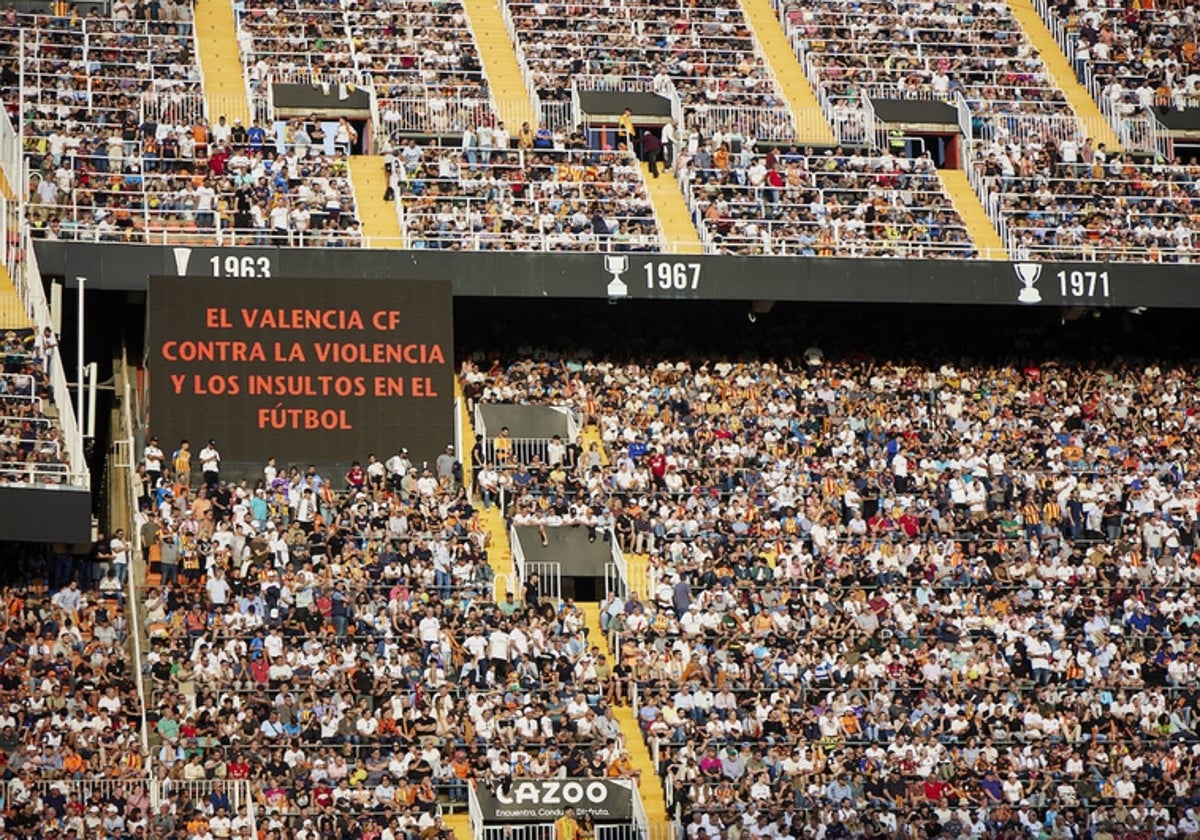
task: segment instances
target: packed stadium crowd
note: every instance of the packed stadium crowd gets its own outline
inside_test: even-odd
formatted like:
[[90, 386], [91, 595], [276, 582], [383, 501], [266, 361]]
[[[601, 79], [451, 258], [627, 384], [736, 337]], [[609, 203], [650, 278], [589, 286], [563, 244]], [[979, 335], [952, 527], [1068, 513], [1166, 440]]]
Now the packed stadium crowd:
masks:
[[677, 90], [685, 109], [727, 106], [731, 116], [740, 108], [783, 109], [785, 102], [770, 71], [757, 50], [752, 31], [739, 4], [724, 0], [706, 0], [700, 3], [665, 2], [661, 0], [618, 0], [585, 8], [563, 3], [507, 1], [504, 5], [539, 97], [549, 101], [570, 99], [573, 78], [581, 76], [648, 82], [652, 89], [663, 90], [668, 82]]
[[568, 404], [598, 423], [612, 460], [554, 482], [543, 468], [522, 485], [502, 477], [514, 511], [570, 519], [583, 498], [607, 515], [624, 550], [648, 553], [659, 583], [649, 599], [610, 599], [603, 605], [606, 629], [621, 638], [618, 660], [638, 689], [640, 714], [691, 837], [743, 831], [815, 836], [1096, 836], [1191, 835], [1196, 829], [1197, 702], [1194, 645], [1197, 508], [1193, 369], [1184, 366], [1024, 364], [960, 366], [845, 358], [831, 364], [814, 347], [793, 363], [663, 361], [620, 364], [548, 358], [465, 369], [467, 390], [480, 400]]
[[221, 116], [208, 123], [200, 107], [201, 79], [194, 50], [190, 3], [119, 3], [109, 9], [73, 7], [45, 14], [7, 12], [0, 43], [4, 102], [10, 113], [21, 113], [28, 170], [27, 216], [35, 238], [151, 242], [166, 236], [261, 245], [280, 243], [314, 246], [356, 246], [362, 243], [345, 159], [358, 140], [347, 120], [293, 119], [248, 125]]
[[[611, 706], [632, 702], [688, 836], [873, 837], [1123, 837], [1193, 834], [1197, 737], [1195, 560], [1197, 527], [1195, 370], [1188, 362], [1047, 360], [1035, 353], [970, 363], [939, 349], [946, 337], [890, 356], [781, 344], [781, 356], [702, 360], [686, 354], [611, 361], [580, 354], [471, 358], [460, 367], [464, 394], [473, 401], [570, 406], [600, 442], [550, 441], [542, 458], [519, 464], [493, 443], [467, 491], [454, 446], [430, 463], [412, 463], [405, 449], [353, 464], [342, 477], [266, 464], [258, 481], [223, 481], [219, 445], [145, 445], [136, 559], [123, 532], [99, 539], [90, 558], [51, 557], [48, 587], [8, 593], [36, 606], [9, 610], [9, 702], [36, 710], [14, 725], [9, 766], [10, 832], [35, 837], [35, 823], [66, 830], [110, 819], [112, 836], [132, 836], [145, 823], [164, 837], [238, 836], [252, 803], [258, 826], [279, 836], [439, 836], [439, 807], [461, 803], [468, 785], [555, 775], [638, 778]], [[580, 608], [543, 599], [536, 582], [497, 577], [481, 512], [500, 497], [510, 518], [545, 527], [585, 527], [648, 560], [656, 585], [643, 597], [610, 593], [600, 606], [605, 639], [589, 638]], [[107, 672], [94, 703], [115, 719], [119, 748], [73, 754], [54, 717], [36, 714], [64, 678]], [[121, 591], [131, 563], [144, 564], [148, 582], [139, 590], [151, 749], [140, 751], [129, 673], [118, 656], [95, 648], [122, 640]], [[53, 782], [87, 777], [89, 760], [114, 780], [87, 804], [55, 791]], [[31, 674], [65, 647], [58, 681]]]
[[720, 253], [760, 255], [943, 257], [963, 258], [976, 255], [969, 233], [939, 181], [932, 161], [926, 154], [914, 160], [890, 154], [866, 155], [858, 150], [848, 153], [840, 147], [818, 155], [810, 148], [801, 152], [795, 145], [783, 150], [731, 132], [729, 136], [719, 131], [682, 151], [677, 170], [685, 184], [694, 218]]
[[578, 131], [566, 138], [518, 137], [519, 148], [513, 149], [507, 133], [481, 125], [467, 130], [460, 148], [421, 146], [412, 140], [385, 155], [385, 165], [395, 169], [405, 241], [413, 248], [471, 250], [656, 250], [662, 243], [657, 221], [636, 159], [629, 152], [589, 150]]
[[1198, 190], [1200, 166], [1194, 156], [1186, 163], [1178, 158], [1139, 162], [1130, 154], [1114, 154], [1089, 139], [1081, 143], [1072, 139], [1041, 142], [1031, 137], [1023, 143], [1003, 133], [979, 148], [974, 166], [983, 180], [985, 192], [1012, 237], [1014, 254], [1021, 259], [1073, 259], [1167, 263], [1189, 263], [1195, 258], [1196, 222], [1192, 207]]
[[788, 3], [782, 20], [804, 60], [812, 62], [815, 81], [830, 98], [859, 105], [868, 96], [949, 99], [960, 93], [976, 112], [1015, 111], [1041, 115], [1071, 113], [1068, 103], [1007, 5], [1001, 2], [962, 7], [947, 3], [910, 3], [893, 0], [872, 0], [851, 4], [820, 4]]
[[317, 2], [282, 4], [270, 0], [251, 0], [238, 9], [239, 43], [252, 90], [267, 91], [271, 82], [324, 85], [343, 90], [369, 84], [377, 99], [381, 122], [387, 136], [413, 131], [438, 133], [462, 131], [472, 119], [493, 120], [488, 87], [483, 77], [473, 34], [460, 3], [400, 3], [378, 0], [335, 9]]
[[1119, 109], [1138, 110], [1153, 107], [1181, 109], [1200, 107], [1200, 77], [1196, 64], [1197, 10], [1193, 4], [1176, 0], [1152, 3], [1112, 2], [1102, 3], [1083, 0], [1065, 0], [1046, 4], [1048, 15], [1064, 28], [1074, 48], [1075, 69], [1082, 79], [1093, 79], [1102, 96]]
[[58, 484], [66, 480], [69, 472], [69, 460], [64, 449], [60, 428], [48, 412], [51, 393], [48, 373], [51, 359], [57, 351], [57, 337], [48, 326], [39, 333], [31, 330], [6, 330], [0, 343], [0, 353], [3, 357], [3, 369], [0, 376], [0, 484]]

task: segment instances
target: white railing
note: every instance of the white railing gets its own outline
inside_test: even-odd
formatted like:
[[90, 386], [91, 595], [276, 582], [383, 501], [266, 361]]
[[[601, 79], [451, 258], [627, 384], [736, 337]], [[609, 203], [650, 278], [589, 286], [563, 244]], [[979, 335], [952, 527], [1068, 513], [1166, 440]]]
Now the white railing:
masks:
[[624, 592], [619, 594], [626, 599], [631, 591], [635, 593], [643, 600], [648, 601], [652, 599], [658, 585], [658, 573], [656, 568], [649, 562], [635, 574], [631, 570], [628, 560], [620, 546], [615, 534], [613, 534], [610, 545], [611, 561], [624, 587]]
[[482, 810], [478, 800], [477, 791], [473, 781], [468, 784], [468, 812], [469, 824], [471, 832], [472, 840], [483, 840], [484, 830], [484, 822]]
[[553, 410], [561, 414], [566, 418], [567, 424], [567, 438], [570, 443], [576, 443], [579, 439], [581, 432], [581, 416], [579, 411], [571, 406], [559, 405], [549, 406]]
[[[126, 482], [124, 490], [132, 521], [126, 531], [130, 536], [133, 564], [143, 564], [143, 550], [141, 530], [142, 518], [139, 509], [140, 483], [137, 473], [137, 454], [135, 444], [134, 386], [129, 377], [129, 365], [123, 348], [120, 369], [116, 376], [116, 386], [121, 397], [121, 406], [115, 447], [116, 467], [126, 470]], [[135, 683], [139, 699], [140, 733], [143, 750], [148, 754], [150, 749], [143, 667], [141, 619], [136, 589], [138, 575], [130, 573], [127, 577], [128, 614], [133, 645]]]
[[213, 794], [223, 795], [229, 799], [230, 815], [237, 815], [242, 808], [246, 808], [246, 816], [251, 824], [252, 836], [256, 834], [256, 803], [248, 780], [224, 780], [216, 779], [194, 780], [177, 780], [164, 778], [158, 780], [151, 786], [150, 795], [152, 806], [155, 810], [165, 801], [173, 796], [183, 797], [194, 803], [201, 803], [202, 810], [208, 812], [207, 806]]
[[556, 840], [555, 826], [551, 823], [545, 823], [523, 824], [516, 823], [505, 825], [489, 825], [482, 828], [480, 836], [483, 840]]
[[87, 803], [95, 793], [107, 803], [122, 803], [127, 806], [140, 808], [143, 814], [149, 816], [150, 810], [155, 807], [154, 786], [148, 775], [135, 778], [91, 778], [55, 780], [41, 779], [30, 781], [15, 778], [4, 785], [4, 803], [6, 807], [19, 807], [38, 798], [43, 798], [53, 791], [57, 791], [69, 797], [74, 796], [79, 803]]
[[969, 105], [961, 94], [956, 94], [953, 102], [956, 112], [960, 131], [963, 135], [960, 144], [960, 168], [966, 172], [969, 181], [986, 213], [999, 234], [1009, 256], [1014, 256], [1007, 224], [1000, 212], [998, 197], [985, 177], [976, 167], [976, 150], [979, 142], [974, 137], [974, 117]]
[[378, 118], [375, 122], [378, 132], [389, 137], [397, 133], [422, 133], [457, 134], [474, 125], [488, 123], [493, 113], [493, 103], [481, 88], [477, 94], [467, 94], [460, 92], [454, 96], [397, 97], [381, 96]]
[[574, 128], [578, 123], [576, 106], [572, 100], [554, 100], [544, 101], [539, 98], [538, 103], [539, 121], [552, 131], [568, 131]]
[[195, 126], [202, 119], [208, 119], [206, 98], [203, 93], [198, 91], [163, 91], [151, 90], [144, 93], [141, 98], [140, 115], [141, 122], [151, 121], [160, 125], [181, 126]]
[[[508, 531], [508, 535], [510, 546], [510, 551], [514, 570], [519, 582], [522, 584], [527, 580], [526, 573], [526, 559], [522, 545], [515, 527], [510, 527]], [[497, 589], [498, 601], [503, 597]], [[513, 591], [511, 588], [504, 591]]]
[[875, 109], [870, 98], [864, 98], [862, 112], [864, 138], [874, 152], [886, 148], [885, 130], [879, 123]]
[[796, 137], [795, 121], [789, 108], [785, 106], [773, 107], [757, 107], [713, 104], [691, 105], [684, 104], [683, 109], [685, 120], [689, 126], [700, 131], [706, 138], [719, 129], [725, 134], [734, 128], [744, 136], [753, 137], [760, 141], [790, 141]]
[[[562, 601], [561, 590], [561, 563], [548, 561], [528, 561], [525, 565], [526, 573], [531, 576], [538, 575], [537, 588], [540, 598], [549, 600], [557, 610]], [[522, 586], [529, 581], [522, 576], [521, 582]]]

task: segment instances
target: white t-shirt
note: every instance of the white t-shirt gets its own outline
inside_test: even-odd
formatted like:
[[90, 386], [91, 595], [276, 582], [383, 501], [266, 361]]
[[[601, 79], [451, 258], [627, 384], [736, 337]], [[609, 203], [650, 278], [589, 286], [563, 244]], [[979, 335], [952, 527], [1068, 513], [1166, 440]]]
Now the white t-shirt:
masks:
[[113, 537], [110, 542], [110, 549], [113, 555], [113, 564], [125, 564], [129, 563], [128, 547], [127, 543], [119, 538]]
[[155, 444], [149, 444], [144, 450], [145, 463], [147, 471], [158, 472], [162, 471], [162, 461], [164, 454], [162, 450]]
[[215, 447], [207, 446], [200, 452], [200, 458], [202, 466], [202, 470], [206, 472], [215, 472], [219, 471], [220, 456], [218, 451]]

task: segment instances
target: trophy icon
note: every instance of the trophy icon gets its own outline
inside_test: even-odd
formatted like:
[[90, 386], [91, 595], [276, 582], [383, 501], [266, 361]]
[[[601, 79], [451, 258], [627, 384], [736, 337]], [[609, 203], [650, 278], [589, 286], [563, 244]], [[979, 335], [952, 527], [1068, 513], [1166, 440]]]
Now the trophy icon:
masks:
[[1042, 296], [1036, 286], [1042, 272], [1042, 265], [1038, 263], [1023, 262], [1013, 264], [1014, 271], [1023, 285], [1018, 295], [1018, 301], [1027, 304], [1035, 304], [1042, 302]]
[[629, 264], [628, 256], [623, 254], [605, 254], [605, 270], [612, 275], [612, 279], [607, 286], [607, 295], [610, 300], [628, 296], [628, 287], [620, 276], [628, 270]]
[[178, 276], [182, 276], [186, 275], [192, 252], [192, 248], [182, 247], [174, 247], [173, 254]]

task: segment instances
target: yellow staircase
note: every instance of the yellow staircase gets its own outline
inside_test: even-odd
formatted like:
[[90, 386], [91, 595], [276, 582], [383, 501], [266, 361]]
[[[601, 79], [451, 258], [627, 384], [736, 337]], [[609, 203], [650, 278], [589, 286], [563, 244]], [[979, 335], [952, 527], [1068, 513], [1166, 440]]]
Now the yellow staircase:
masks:
[[[502, 513], [498, 507], [494, 506], [480, 513], [480, 520], [488, 536], [488, 561], [498, 583], [507, 580], [508, 591], [513, 591], [519, 600], [521, 594], [518, 587], [513, 563], [511, 547], [507, 526]], [[494, 593], [498, 602], [504, 598], [504, 588], [497, 585]]]
[[455, 840], [469, 840], [473, 837], [470, 824], [469, 815], [465, 812], [457, 812], [455, 813], [443, 813], [443, 820], [446, 826], [453, 834]]
[[499, 117], [512, 137], [516, 137], [523, 122], [527, 122], [536, 129], [538, 122], [512, 42], [509, 37], [499, 3], [503, 0], [464, 0], [463, 5], [479, 51], [481, 65], [490, 87]]
[[29, 329], [34, 326], [28, 319], [8, 269], [0, 264], [0, 330], [18, 330]]
[[210, 122], [215, 123], [222, 114], [231, 126], [235, 119], [240, 119], [246, 127], [251, 124], [251, 110], [246, 98], [246, 86], [238, 43], [236, 21], [232, 3], [227, 0], [210, 0], [195, 4], [194, 17], [198, 54]]
[[9, 182], [7, 175], [3, 169], [0, 169], [0, 197], [10, 201], [16, 201], [18, 197]]
[[703, 247], [682, 192], [673, 174], [660, 168], [660, 175], [657, 179], [650, 175], [648, 164], [643, 163], [642, 168], [649, 195], [666, 241], [666, 249], [680, 254], [696, 254], [703, 253]]
[[1067, 58], [1030, 0], [1008, 0], [1008, 6], [1040, 56], [1052, 78], [1052, 82], [1063, 91], [1071, 107], [1084, 124], [1085, 129], [1094, 140], [1096, 145], [1105, 144], [1110, 155], [1121, 150], [1120, 142], [1096, 102], [1079, 81]]
[[1007, 260], [1008, 256], [1003, 242], [971, 184], [965, 171], [944, 169], [937, 171], [943, 188], [952, 201], [954, 206], [967, 228], [982, 258], [993, 260]]
[[[639, 792], [649, 821], [652, 825], [666, 823], [668, 819], [662, 781], [658, 774], [632, 708], [628, 705], [613, 707], [614, 717], [620, 724], [626, 748], [633, 766], [640, 774]], [[599, 621], [600, 605], [593, 602], [582, 602], [577, 604], [585, 615], [588, 638], [611, 656], [615, 653], [609, 649]]]
[[761, 49], [768, 69], [774, 76], [791, 110], [796, 123], [797, 139], [803, 144], [836, 146], [836, 137], [821, 111], [819, 102], [785, 33], [770, 0], [739, 0], [743, 12]]
[[652, 600], [654, 593], [649, 591], [649, 578], [648, 571], [650, 558], [648, 554], [626, 553], [625, 558], [629, 578], [628, 583], [643, 602]]
[[597, 447], [600, 454], [601, 464], [605, 466], [609, 465], [609, 458], [599, 430], [596, 425], [587, 425], [580, 431], [580, 442], [583, 452], [589, 452], [593, 444]]
[[368, 248], [403, 248], [404, 244], [395, 203], [383, 200], [388, 183], [382, 156], [362, 155], [349, 157], [351, 181], [353, 185], [358, 218], [362, 223], [364, 243]]

